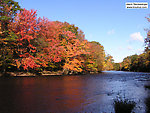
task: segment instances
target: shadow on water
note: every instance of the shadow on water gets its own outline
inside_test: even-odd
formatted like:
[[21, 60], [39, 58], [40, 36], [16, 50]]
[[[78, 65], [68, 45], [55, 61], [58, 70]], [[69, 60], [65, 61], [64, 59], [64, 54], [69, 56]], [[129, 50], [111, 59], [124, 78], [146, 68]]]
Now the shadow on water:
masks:
[[[134, 107], [133, 112], [138, 113], [145, 113], [145, 105], [144, 100], [147, 96], [147, 90], [145, 90], [144, 85], [148, 83], [150, 79], [150, 74], [141, 73], [119, 72], [115, 72], [105, 72], [98, 74], [93, 75], [63, 76], [29, 77], [16, 77], [0, 78], [0, 113], [48, 113], [52, 112], [57, 113], [87, 112], [102, 113], [110, 113], [110, 112], [114, 113], [115, 109], [113, 104], [115, 99], [119, 92], [120, 96], [123, 97], [125, 96], [128, 100], [133, 100], [137, 103], [135, 109]], [[124, 102], [128, 103], [126, 99], [126, 101], [121, 101]]]

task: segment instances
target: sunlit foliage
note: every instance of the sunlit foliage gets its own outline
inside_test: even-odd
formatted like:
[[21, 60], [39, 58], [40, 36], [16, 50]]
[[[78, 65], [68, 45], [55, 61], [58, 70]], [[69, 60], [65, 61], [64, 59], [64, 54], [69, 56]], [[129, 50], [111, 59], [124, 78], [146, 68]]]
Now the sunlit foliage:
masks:
[[13, 70], [37, 72], [42, 71], [62, 71], [62, 73], [67, 74], [89, 73], [94, 72], [99, 72], [105, 69], [112, 70], [112, 57], [109, 56], [105, 57], [104, 47], [98, 42], [94, 41], [90, 42], [86, 40], [83, 31], [74, 25], [70, 24], [66, 22], [52, 21], [46, 18], [37, 18], [36, 10], [31, 10], [21, 9], [17, 2], [10, 0], [0, 0], [1, 4], [0, 27], [0, 46], [1, 44], [0, 66], [3, 67], [1, 71], [5, 71], [5, 73], [9, 66]]
[[6, 69], [10, 68], [10, 66], [13, 66], [15, 50], [16, 46], [16, 41], [17, 37], [15, 33], [11, 31], [11, 25], [10, 25], [14, 20], [15, 15], [16, 17], [16, 13], [20, 11], [21, 9], [17, 2], [16, 2], [12, 0], [0, 0], [0, 67], [2, 72], [5, 73], [6, 73]]
[[114, 66], [113, 68], [114, 62], [114, 60], [112, 56], [108, 54], [107, 54], [105, 58], [105, 62], [104, 67], [105, 70], [113, 70]]

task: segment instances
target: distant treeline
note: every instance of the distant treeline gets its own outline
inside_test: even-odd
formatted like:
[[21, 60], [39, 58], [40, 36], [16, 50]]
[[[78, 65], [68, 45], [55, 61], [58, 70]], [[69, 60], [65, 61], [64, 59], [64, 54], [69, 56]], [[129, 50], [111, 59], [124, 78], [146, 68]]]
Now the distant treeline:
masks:
[[[122, 60], [124, 61], [120, 63], [114, 63], [114, 70], [130, 71], [145, 72], [150, 72], [150, 30], [148, 29], [146, 29], [147, 33], [147, 36], [145, 40], [145, 49], [143, 53], [139, 55], [135, 54], [135, 55], [128, 56]], [[150, 22], [150, 18], [148, 17], [146, 17], [148, 21], [149, 22]]]
[[135, 55], [137, 54], [130, 56], [126, 56], [128, 57], [124, 58], [123, 62], [119, 63], [115, 63], [114, 65], [114, 69], [117, 70], [128, 71], [143, 72], [150, 72], [150, 51], [147, 51], [139, 55]]
[[45, 18], [37, 18], [36, 11], [23, 9], [18, 5], [18, 3], [12, 0], [0, 0], [0, 48], [1, 46], [0, 53], [0, 71], [4, 74], [10, 71], [26, 71], [32, 72], [51, 71], [61, 71], [65, 74], [71, 74], [95, 72], [99, 72], [103, 70], [108, 70], [113, 69], [112, 61], [112, 56], [108, 55], [105, 55], [104, 47], [98, 42], [94, 41], [90, 42], [86, 40], [83, 32], [79, 28], [74, 25], [70, 24], [66, 22], [53, 21], [49, 21], [49, 19]]

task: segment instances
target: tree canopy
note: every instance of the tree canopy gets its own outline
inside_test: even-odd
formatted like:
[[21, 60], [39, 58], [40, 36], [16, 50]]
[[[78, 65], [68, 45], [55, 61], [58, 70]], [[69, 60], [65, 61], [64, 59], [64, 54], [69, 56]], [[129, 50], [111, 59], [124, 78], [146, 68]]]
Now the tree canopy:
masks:
[[92, 72], [99, 72], [103, 70], [107, 67], [107, 68], [112, 69], [112, 57], [105, 57], [105, 53], [104, 48], [99, 42], [94, 41], [90, 42], [86, 40], [83, 31], [81, 30], [73, 24], [70, 24], [66, 22], [55, 21], [51, 21], [46, 18], [37, 18], [36, 10], [21, 9], [17, 2], [10, 0], [0, 0], [1, 3], [0, 8], [0, 43], [1, 47], [0, 52], [1, 53], [0, 57], [0, 61], [1, 71], [4, 72], [13, 70], [18, 71], [25, 71], [38, 72], [46, 70], [49, 71], [62, 71], [62, 73], [67, 74], [87, 73]]

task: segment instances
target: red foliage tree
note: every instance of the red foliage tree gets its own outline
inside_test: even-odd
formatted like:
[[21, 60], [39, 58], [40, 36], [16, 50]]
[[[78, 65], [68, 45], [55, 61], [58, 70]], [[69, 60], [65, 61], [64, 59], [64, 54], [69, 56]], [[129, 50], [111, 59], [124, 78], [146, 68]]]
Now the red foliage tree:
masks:
[[41, 30], [39, 31], [38, 40], [39, 43], [37, 44], [39, 45], [38, 48], [38, 56], [39, 60], [41, 60], [43, 65], [46, 67], [51, 67], [51, 68], [55, 67], [55, 63], [61, 62], [63, 55], [64, 48], [61, 46], [60, 41], [61, 41], [60, 39], [60, 35], [62, 32], [61, 28], [62, 24], [59, 22], [53, 22], [48, 20], [48, 19], [45, 18], [41, 19], [40, 17], [39, 21]]
[[36, 62], [38, 62], [36, 56], [35, 58], [37, 50], [35, 46], [34, 47], [34, 42], [37, 37], [38, 33], [40, 30], [39, 23], [37, 22], [36, 11], [32, 10], [29, 11], [29, 10], [24, 9], [24, 10], [17, 14], [17, 17], [16, 15], [15, 20], [12, 24], [12, 30], [17, 36], [18, 37], [17, 42], [17, 50], [19, 58], [17, 59], [16, 60], [16, 64], [18, 64], [18, 67], [22, 66], [23, 68], [27, 70], [29, 68], [35, 68], [41, 66]]
[[[56, 68], [60, 67], [63, 68], [64, 74], [66, 70], [67, 75], [70, 72], [76, 73], [86, 71], [86, 70], [91, 71], [96, 70], [95, 68], [92, 54], [90, 50], [91, 45], [88, 41], [84, 39], [84, 35], [83, 32], [73, 25], [68, 24], [70, 23], [64, 22], [64, 23], [56, 21], [49, 21], [49, 20], [45, 18], [41, 18], [37, 19], [36, 11], [32, 10], [28, 10], [24, 9], [24, 10], [17, 14], [14, 21], [11, 26], [12, 26], [12, 31], [16, 34], [17, 38], [17, 48], [16, 53], [18, 56], [15, 61], [16, 61], [17, 67], [19, 68], [20, 66], [24, 68], [24, 70], [32, 69], [36, 69], [40, 67], [45, 68], [50, 67], [50, 69]], [[55, 65], [59, 63], [61, 65]]]

